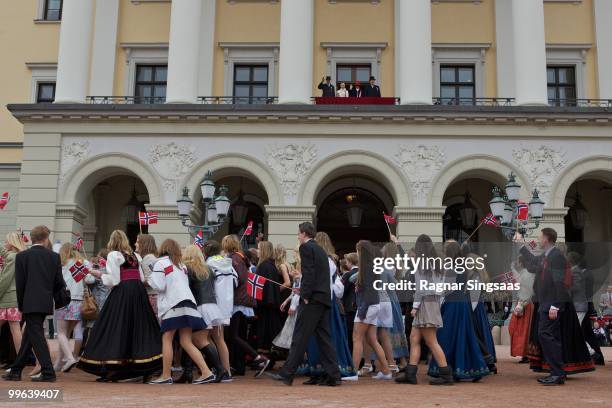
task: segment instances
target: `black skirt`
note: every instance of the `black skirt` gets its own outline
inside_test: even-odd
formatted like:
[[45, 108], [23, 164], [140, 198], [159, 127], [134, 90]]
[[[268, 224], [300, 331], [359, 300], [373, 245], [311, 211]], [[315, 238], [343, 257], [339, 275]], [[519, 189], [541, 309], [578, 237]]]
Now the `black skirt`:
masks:
[[93, 327], [78, 365], [83, 371], [100, 376], [106, 376], [110, 374], [119, 377], [127, 378], [150, 374], [160, 369], [162, 363], [160, 326], [147, 297], [146, 290], [142, 282], [138, 280], [124, 280], [112, 289]]
[[[594, 363], [589, 354], [573, 303], [565, 303], [563, 310], [559, 312], [563, 362], [563, 368], [567, 376], [568, 375], [576, 374], [595, 370]], [[529, 339], [528, 354], [531, 369], [536, 372], [549, 372], [550, 368], [543, 357], [538, 335], [539, 314], [537, 302], [534, 306], [534, 311]]]

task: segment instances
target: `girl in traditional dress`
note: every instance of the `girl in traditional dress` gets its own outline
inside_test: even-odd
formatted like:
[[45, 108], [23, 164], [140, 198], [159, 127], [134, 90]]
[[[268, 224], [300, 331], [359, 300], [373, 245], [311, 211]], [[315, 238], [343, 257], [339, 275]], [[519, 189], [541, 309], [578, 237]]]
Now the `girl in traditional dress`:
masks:
[[[358, 367], [363, 353], [363, 344], [364, 340], [371, 346], [379, 361], [386, 361], [384, 351], [377, 339], [377, 324], [380, 310], [379, 299], [379, 293], [373, 288], [373, 282], [377, 278], [373, 271], [374, 259], [382, 256], [381, 252], [369, 241], [362, 240], [358, 242], [356, 247], [359, 259], [359, 268], [356, 280], [357, 306], [357, 312], [355, 318], [353, 332], [353, 367]], [[392, 380], [392, 374], [387, 365], [383, 365], [378, 373], [372, 378], [382, 380]]]
[[157, 293], [147, 283], [151, 275], [153, 267], [157, 261], [157, 248], [155, 239], [152, 235], [146, 234], [139, 234], [137, 238], [135, 246], [136, 252], [142, 259], [141, 265], [145, 281], [145, 285], [149, 301], [155, 314], [157, 315]]
[[0, 255], [3, 259], [3, 266], [0, 272], [0, 328], [6, 322], [8, 323], [16, 353], [18, 353], [21, 344], [22, 336], [20, 324], [22, 316], [18, 309], [15, 281], [15, 260], [17, 253], [26, 249], [25, 243], [23, 242], [22, 237], [18, 232], [11, 232], [6, 235], [6, 240], [3, 246], [0, 246]]
[[[441, 299], [441, 294], [433, 290], [421, 289], [421, 282], [434, 283], [441, 283], [444, 279], [443, 271], [431, 267], [421, 267], [415, 271], [415, 277], [416, 289], [412, 306], [411, 314], [413, 318], [410, 339], [411, 344], [409, 364], [404, 371], [403, 375], [396, 378], [395, 382], [402, 383], [416, 384], [418, 364], [421, 357], [421, 341], [424, 340], [432, 354], [433, 358], [436, 362], [440, 375], [429, 382], [433, 385], [448, 385], [453, 384], [453, 377], [448, 365], [445, 354], [437, 339], [436, 333], [443, 325], [440, 307]], [[416, 239], [415, 253], [433, 260], [438, 257], [430, 237], [423, 234]]]
[[[467, 277], [465, 273], [458, 273], [453, 269], [446, 269], [444, 283], [462, 283], [462, 289], [445, 294], [441, 310], [443, 325], [437, 332], [437, 339], [444, 352], [448, 364], [445, 368], [439, 366], [436, 359], [432, 359], [429, 368], [429, 375], [435, 378], [440, 377], [445, 383], [449, 383], [453, 380], [465, 380], [478, 381], [484, 376], [490, 374], [488, 367], [484, 360], [475, 331], [472, 316], [472, 309], [466, 289]], [[445, 263], [450, 259], [454, 262], [461, 254], [461, 248], [455, 240], [447, 240], [444, 246]], [[421, 255], [417, 251], [417, 257]]]
[[291, 345], [297, 316], [297, 311], [299, 304], [300, 297], [298, 291], [300, 287], [301, 277], [301, 272], [299, 252], [299, 247], [297, 247], [295, 251], [295, 266], [290, 269], [290, 275], [293, 281], [291, 295], [285, 300], [281, 306], [281, 311], [287, 310], [288, 316], [282, 329], [278, 336], [273, 341], [274, 346], [284, 349], [289, 350]]
[[111, 235], [107, 248], [109, 251], [105, 273], [91, 269], [91, 274], [100, 279], [111, 290], [92, 330], [78, 365], [82, 370], [100, 376], [99, 381], [113, 381], [141, 376], [148, 376], [160, 368], [162, 360], [160, 331], [158, 321], [150, 305], [143, 282], [144, 278], [140, 264], [140, 259], [131, 249], [128, 238], [122, 230], [114, 230]]
[[192, 342], [192, 333], [206, 329], [206, 324], [197, 309], [194, 297], [189, 287], [189, 281], [187, 269], [183, 263], [179, 244], [175, 240], [167, 239], [161, 245], [159, 249], [160, 258], [154, 266], [153, 271], [149, 279], [149, 285], [158, 292], [158, 313], [161, 323], [163, 359], [163, 369], [160, 377], [149, 382], [149, 384], [172, 384], [171, 370], [173, 358], [173, 342], [174, 334], [178, 331], [180, 344], [184, 352], [188, 354], [202, 374], [198, 379], [193, 380], [193, 384], [204, 384], [214, 382], [215, 377], [206, 364], [201, 353]]
[[509, 325], [509, 333], [511, 342], [510, 349], [511, 356], [516, 357], [521, 357], [520, 363], [528, 363], [529, 359], [527, 358], [528, 352], [530, 326], [534, 310], [532, 301], [533, 293], [533, 287], [535, 274], [528, 272], [524, 265], [522, 255], [512, 264], [512, 272], [516, 280], [520, 285], [516, 300], [512, 307], [512, 315]]

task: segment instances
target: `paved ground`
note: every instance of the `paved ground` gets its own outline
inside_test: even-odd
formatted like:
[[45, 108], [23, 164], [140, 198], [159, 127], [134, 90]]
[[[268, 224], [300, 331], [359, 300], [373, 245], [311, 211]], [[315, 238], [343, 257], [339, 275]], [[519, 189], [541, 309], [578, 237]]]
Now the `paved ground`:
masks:
[[[293, 387], [286, 387], [267, 378], [255, 379], [250, 376], [238, 378], [231, 384], [154, 386], [133, 383], [103, 384], [94, 382], [94, 377], [76, 370], [59, 376], [59, 381], [53, 386], [64, 391], [64, 403], [14, 403], [0, 402], [0, 406], [60, 406], [84, 408], [93, 407], [186, 407], [203, 406], [212, 408], [241, 407], [255, 408], [292, 407], [411, 407], [510, 407], [514, 408], [535, 407], [559, 408], [566, 407], [612, 407], [612, 348], [605, 349], [607, 366], [598, 368], [597, 372], [578, 375], [569, 380], [562, 387], [544, 387], [536, 383], [536, 378], [542, 374], [534, 374], [524, 365], [516, 364], [516, 359], [509, 357], [508, 347], [500, 346], [498, 350], [499, 362], [499, 375], [486, 377], [481, 383], [463, 383], [448, 387], [436, 387], [427, 385], [424, 367], [419, 375], [420, 385], [402, 385], [365, 379], [336, 388], [303, 385], [298, 380]], [[0, 393], [6, 395], [8, 388], [41, 388], [36, 384], [24, 380], [20, 384], [0, 382]]]

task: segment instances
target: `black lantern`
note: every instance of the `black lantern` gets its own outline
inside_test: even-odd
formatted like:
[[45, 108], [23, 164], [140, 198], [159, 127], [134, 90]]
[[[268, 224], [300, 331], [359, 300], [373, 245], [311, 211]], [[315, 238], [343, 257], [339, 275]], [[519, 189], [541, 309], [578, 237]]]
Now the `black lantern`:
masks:
[[471, 196], [469, 192], [466, 192], [464, 198], [464, 202], [460, 208], [459, 211], [462, 223], [463, 228], [467, 230], [471, 230], [475, 227], [477, 212], [476, 207], [472, 204], [471, 200]]
[[581, 201], [581, 195], [576, 191], [575, 199], [574, 203], [569, 210], [570, 218], [575, 229], [580, 230], [584, 229], [586, 223], [587, 213], [586, 209]]

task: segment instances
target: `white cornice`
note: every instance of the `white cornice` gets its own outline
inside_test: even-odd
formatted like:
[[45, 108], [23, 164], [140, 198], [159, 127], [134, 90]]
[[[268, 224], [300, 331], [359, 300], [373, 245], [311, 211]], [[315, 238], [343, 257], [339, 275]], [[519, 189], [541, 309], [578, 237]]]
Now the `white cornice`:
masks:
[[164, 48], [168, 48], [168, 43], [147, 43], [136, 42], [132, 43], [121, 43], [118, 45], [122, 48], [127, 49], [134, 49], [136, 48], [145, 49], [158, 48], [156, 49]]
[[322, 48], [358, 48], [383, 49], [388, 46], [388, 42], [321, 42], [320, 44]]
[[26, 62], [25, 64], [28, 69], [56, 69], [57, 67], [57, 63], [47, 62]]
[[219, 42], [218, 45], [221, 48], [227, 48], [231, 49], [234, 48], [250, 48], [259, 49], [264, 48], [268, 49], [273, 48], [277, 48], [281, 45], [277, 42]]

